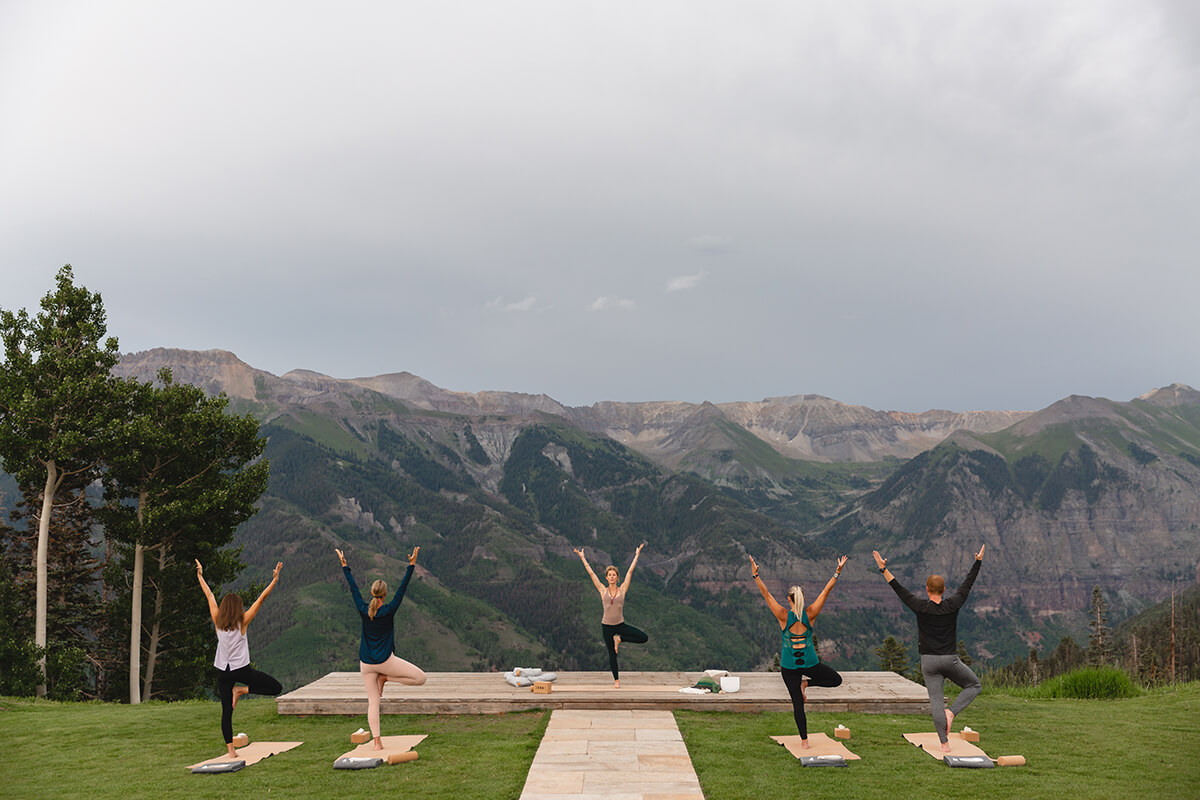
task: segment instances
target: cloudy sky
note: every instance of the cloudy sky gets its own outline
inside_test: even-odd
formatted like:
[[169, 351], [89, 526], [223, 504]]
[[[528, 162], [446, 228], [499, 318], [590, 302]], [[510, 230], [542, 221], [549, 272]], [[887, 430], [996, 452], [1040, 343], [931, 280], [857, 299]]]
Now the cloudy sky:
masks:
[[879, 409], [1037, 409], [1073, 392], [1125, 400], [1176, 380], [1200, 387], [1200, 7], [1192, 2], [923, 1], [637, 2], [80, 2], [10, 0], [0, 5], [0, 308], [35, 308], [61, 264], [72, 263], [79, 282], [102, 294], [123, 352], [162, 347], [223, 348], [276, 375], [301, 367], [344, 378], [408, 370], [448, 389], [542, 392], [573, 406], [604, 400], [734, 401], [812, 392]]

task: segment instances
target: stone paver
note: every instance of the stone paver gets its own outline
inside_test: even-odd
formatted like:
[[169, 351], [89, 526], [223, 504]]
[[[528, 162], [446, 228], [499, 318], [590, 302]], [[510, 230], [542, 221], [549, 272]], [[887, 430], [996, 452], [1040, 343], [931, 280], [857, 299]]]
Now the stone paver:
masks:
[[520, 800], [703, 800], [699, 782], [672, 714], [667, 711], [611, 710], [554, 710], [533, 762]]

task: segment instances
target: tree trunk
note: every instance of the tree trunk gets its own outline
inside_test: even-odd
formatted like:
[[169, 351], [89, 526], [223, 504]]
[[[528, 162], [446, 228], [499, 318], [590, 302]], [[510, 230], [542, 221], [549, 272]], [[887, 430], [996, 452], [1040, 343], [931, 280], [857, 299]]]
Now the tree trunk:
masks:
[[152, 694], [152, 684], [155, 668], [160, 637], [163, 603], [162, 576], [167, 564], [166, 547], [159, 545], [159, 579], [155, 585], [155, 600], [153, 622], [148, 645], [145, 676], [142, 693], [143, 698], [149, 700]]
[[36, 688], [36, 696], [45, 697], [47, 690], [46, 682], [47, 608], [47, 588], [48, 576], [47, 571], [49, 531], [53, 505], [53, 501], [59, 478], [56, 463], [52, 458], [46, 462], [47, 477], [43, 493], [41, 515], [39, 521], [35, 568], [36, 577], [35, 645], [41, 649], [38, 665], [42, 680]]
[[[129, 681], [130, 704], [139, 704], [141, 699], [139, 694], [141, 649], [140, 645], [142, 618], [142, 588], [144, 576], [144, 547], [140, 542], [135, 544], [132, 585]], [[139, 532], [143, 524], [144, 509], [148, 494], [144, 489], [139, 496], [137, 512]]]

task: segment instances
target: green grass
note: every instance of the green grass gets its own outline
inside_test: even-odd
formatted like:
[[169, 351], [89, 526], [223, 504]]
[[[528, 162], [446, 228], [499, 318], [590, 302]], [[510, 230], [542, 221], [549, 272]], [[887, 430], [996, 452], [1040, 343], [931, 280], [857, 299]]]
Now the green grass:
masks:
[[1137, 696], [1142, 692], [1123, 670], [1108, 667], [1102, 668], [1084, 668], [1047, 680], [1028, 690], [1014, 693], [1025, 696], [1041, 698], [1110, 699], [1129, 698]]
[[234, 730], [264, 741], [305, 741], [301, 747], [272, 757], [234, 774], [192, 775], [184, 767], [221, 754], [225, 747], [219, 732], [220, 708], [214, 701], [153, 702], [138, 706], [92, 703], [68, 704], [0, 697], [0, 744], [6, 756], [0, 769], [0, 796], [10, 800], [55, 797], [95, 800], [176, 797], [201, 798], [249, 797], [324, 798], [371, 797], [414, 797], [451, 800], [500, 800], [519, 796], [549, 715], [541, 712], [478, 716], [384, 716], [384, 735], [423, 733], [429, 737], [418, 746], [418, 761], [366, 771], [333, 771], [333, 759], [353, 748], [348, 735], [366, 724], [366, 717], [283, 717], [276, 714], [274, 701], [253, 697], [240, 702], [234, 714]]
[[831, 733], [839, 722], [853, 731], [848, 747], [863, 758], [844, 769], [803, 769], [787, 751], [768, 737], [796, 733], [791, 713], [729, 714], [710, 712], [679, 712], [675, 713], [707, 799], [714, 800], [793, 800], [798, 797], [814, 799], [985, 797], [991, 800], [1026, 798], [1077, 798], [1125, 800], [1138, 797], [1179, 798], [1200, 796], [1196, 763], [1200, 756], [1197, 716], [1200, 712], [1200, 684], [1192, 683], [1120, 701], [1040, 700], [986, 692], [962, 715], [960, 722], [981, 732], [980, 747], [990, 756], [1025, 755], [1028, 766], [984, 770], [950, 769], [906, 742], [901, 734], [933, 729], [927, 716], [809, 713], [809, 731]]
[[[83, 797], [93, 800], [174, 797], [206, 798], [278, 796], [292, 798], [371, 797], [375, 796], [494, 800], [518, 797], [549, 716], [544, 712], [473, 716], [385, 716], [385, 734], [425, 733], [418, 762], [359, 772], [333, 771], [332, 760], [350, 749], [349, 733], [366, 723], [364, 717], [279, 717], [269, 699], [251, 698], [238, 705], [234, 728], [260, 740], [305, 741], [305, 745], [229, 775], [191, 775], [184, 766], [222, 753], [218, 705], [212, 702], [148, 703], [138, 707], [95, 703], [67, 704], [0, 697], [0, 744], [6, 757], [0, 770], [0, 795], [6, 798]], [[926, 716], [835, 713], [809, 713], [810, 731], [830, 733], [839, 722], [852, 730], [849, 748], [863, 758], [844, 769], [805, 769], [769, 736], [796, 732], [790, 713], [676, 712], [678, 722], [708, 800], [763, 800], [950, 797], [1096, 799], [1200, 797], [1196, 766], [1200, 751], [1196, 720], [1200, 710], [1200, 682], [1147, 692], [1136, 698], [1106, 701], [1028, 698], [989, 690], [960, 719], [982, 733], [980, 745], [990, 756], [1024, 754], [1029, 765], [991, 770], [952, 770], [906, 743], [901, 734], [932, 729]]]
[[318, 443], [326, 446], [337, 452], [350, 452], [363, 459], [367, 458], [369, 454], [368, 446], [328, 416], [306, 411], [293, 411], [290, 415], [279, 416], [273, 423], [288, 428], [297, 433], [308, 436]]

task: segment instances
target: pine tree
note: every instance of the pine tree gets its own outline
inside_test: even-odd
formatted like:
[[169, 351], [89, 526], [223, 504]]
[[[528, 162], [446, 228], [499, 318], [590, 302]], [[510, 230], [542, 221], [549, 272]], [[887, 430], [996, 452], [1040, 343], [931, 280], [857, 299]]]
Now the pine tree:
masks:
[[[102, 681], [107, 659], [101, 643], [104, 616], [100, 576], [102, 564], [97, 554], [98, 542], [95, 535], [95, 513], [83, 487], [74, 483], [61, 486], [50, 527], [46, 559], [47, 573], [47, 694], [51, 699], [64, 700], [99, 697], [98, 683]], [[27, 489], [11, 516], [18, 526], [0, 525], [0, 532], [10, 563], [24, 565], [24, 569], [14, 570], [21, 612], [32, 625], [36, 587], [32, 566], [42, 503], [37, 494]]]
[[1076, 643], [1072, 637], [1068, 636], [1060, 639], [1058, 644], [1047, 663], [1044, 678], [1048, 678], [1068, 672], [1082, 665], [1085, 660], [1085, 655], [1081, 647]]
[[957, 644], [957, 656], [964, 665], [969, 666], [973, 665], [973, 660], [967, 652], [964, 640], [959, 640]]
[[0, 618], [6, 622], [0, 626], [0, 695], [13, 696], [32, 696], [43, 675], [38, 665], [39, 652], [33, 641], [32, 628], [32, 615], [26, 613], [26, 607], [21, 603], [18, 588], [13, 578], [13, 573], [7, 558], [0, 558]]
[[879, 659], [879, 669], [887, 671], [892, 671], [904, 676], [912, 668], [907, 655], [907, 648], [889, 634], [883, 641], [880, 647], [875, 648], [874, 652]]
[[1108, 627], [1105, 598], [1101, 589], [1097, 584], [1092, 591], [1092, 601], [1089, 613], [1089, 626], [1091, 630], [1087, 655], [1087, 663], [1092, 666], [1101, 666], [1110, 664], [1112, 660], [1112, 649], [1111, 634]]

